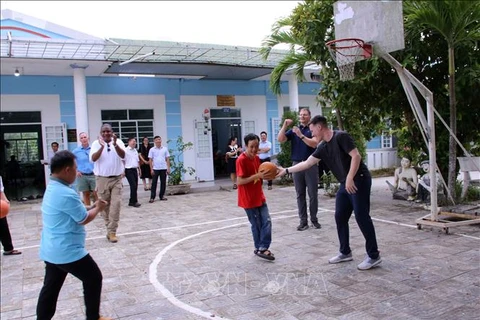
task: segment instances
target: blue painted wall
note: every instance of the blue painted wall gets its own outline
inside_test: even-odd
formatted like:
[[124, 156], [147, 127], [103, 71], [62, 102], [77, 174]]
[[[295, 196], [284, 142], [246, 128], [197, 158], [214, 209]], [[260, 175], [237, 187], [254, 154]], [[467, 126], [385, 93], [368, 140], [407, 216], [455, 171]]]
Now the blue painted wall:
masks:
[[[111, 94], [166, 95], [166, 118], [168, 136], [174, 136], [182, 135], [180, 95], [262, 95], [266, 96], [266, 115], [269, 122], [271, 118], [279, 117], [277, 96], [270, 91], [268, 81], [223, 81], [145, 78], [139, 77], [133, 82], [131, 78], [123, 77], [86, 77], [86, 84], [87, 94]], [[37, 76], [24, 76], [16, 77], [12, 75], [0, 76], [0, 89], [3, 94], [17, 94], [21, 95], [40, 94], [59, 94], [61, 121], [67, 123], [67, 128], [71, 129], [76, 127], [73, 81], [73, 77]], [[315, 95], [319, 87], [317, 83], [299, 83], [299, 94]], [[282, 93], [288, 95], [288, 84], [284, 83], [282, 87]], [[270, 123], [267, 123], [268, 135], [272, 136]], [[77, 145], [73, 142], [72, 148]]]
[[375, 137], [367, 143], [367, 149], [377, 149], [381, 148], [381, 137], [379, 136], [377, 136]]

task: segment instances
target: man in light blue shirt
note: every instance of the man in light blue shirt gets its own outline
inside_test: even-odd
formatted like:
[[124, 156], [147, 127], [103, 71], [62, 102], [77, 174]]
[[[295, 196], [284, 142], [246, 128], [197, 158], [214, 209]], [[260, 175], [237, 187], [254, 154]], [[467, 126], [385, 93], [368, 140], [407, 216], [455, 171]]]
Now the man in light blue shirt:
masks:
[[102, 200], [95, 202], [92, 208], [86, 208], [81, 201], [79, 195], [71, 186], [77, 175], [77, 166], [74, 154], [66, 150], [56, 152], [50, 163], [52, 174], [50, 181], [45, 192], [42, 204], [42, 231], [40, 247], [40, 257], [46, 263], [44, 283], [40, 293], [37, 305], [37, 320], [52, 319], [55, 313], [58, 296], [66, 277], [69, 273], [81, 280], [83, 284], [84, 299], [86, 308], [86, 319], [91, 320], [106, 320], [111, 318], [100, 317], [99, 313], [102, 282], [102, 274], [96, 263], [85, 248], [86, 233], [84, 225], [94, 220], [98, 213], [104, 209], [107, 203]]
[[94, 166], [93, 162], [90, 162], [89, 155], [91, 148], [89, 144], [89, 139], [87, 133], [83, 132], [79, 133], [79, 138], [81, 145], [74, 149], [73, 152], [76, 158], [78, 168], [77, 169], [77, 173], [76, 186], [78, 192], [82, 192], [83, 196], [83, 202], [85, 206], [90, 206], [90, 199], [92, 193], [96, 202], [98, 199], [97, 194], [95, 190], [96, 189], [95, 176], [93, 172]]

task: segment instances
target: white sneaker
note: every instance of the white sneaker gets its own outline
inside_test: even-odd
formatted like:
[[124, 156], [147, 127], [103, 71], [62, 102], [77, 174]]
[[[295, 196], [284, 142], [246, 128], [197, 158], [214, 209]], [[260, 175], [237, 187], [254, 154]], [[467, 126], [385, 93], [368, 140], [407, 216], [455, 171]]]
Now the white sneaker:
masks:
[[378, 258], [374, 259], [370, 258], [367, 254], [367, 256], [364, 261], [357, 266], [358, 269], [361, 270], [368, 270], [379, 265], [382, 261], [380, 255]]
[[329, 263], [332, 264], [340, 263], [343, 262], [352, 261], [353, 259], [351, 251], [350, 253], [346, 255], [341, 253], [340, 253], [336, 256], [329, 259]]

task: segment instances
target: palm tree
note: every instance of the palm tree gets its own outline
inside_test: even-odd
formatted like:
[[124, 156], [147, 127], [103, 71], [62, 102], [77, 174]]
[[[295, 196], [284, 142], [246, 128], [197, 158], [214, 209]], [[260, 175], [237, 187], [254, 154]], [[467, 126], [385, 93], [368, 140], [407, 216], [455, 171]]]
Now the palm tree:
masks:
[[260, 52], [266, 61], [274, 47], [280, 44], [285, 44], [289, 46], [289, 52], [277, 65], [272, 72], [270, 82], [270, 88], [272, 92], [278, 95], [281, 94], [281, 77], [289, 70], [293, 69], [297, 79], [301, 80], [305, 79], [303, 71], [306, 64], [313, 61], [313, 57], [303, 51], [302, 40], [296, 36], [290, 31], [291, 25], [291, 18], [281, 18], [272, 26], [272, 34], [263, 41]]
[[[412, 0], [404, 2], [405, 26], [407, 34], [419, 34], [430, 31], [436, 32], [442, 35], [446, 41], [448, 49], [448, 65], [449, 79], [448, 84], [449, 96], [450, 128], [456, 136], [457, 130], [457, 117], [455, 89], [455, 50], [458, 45], [465, 42], [474, 42], [480, 40], [480, 1], [466, 1], [440, 0], [430, 1]], [[450, 134], [449, 143], [449, 156], [448, 187], [451, 193], [454, 194], [456, 178], [456, 142], [453, 136]]]

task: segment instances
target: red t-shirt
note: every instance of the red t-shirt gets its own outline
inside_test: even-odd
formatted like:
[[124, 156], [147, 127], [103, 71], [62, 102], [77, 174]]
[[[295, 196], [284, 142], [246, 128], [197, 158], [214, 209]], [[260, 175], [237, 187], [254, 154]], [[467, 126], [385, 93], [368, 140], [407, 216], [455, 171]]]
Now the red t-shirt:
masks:
[[[266, 200], [262, 187], [263, 182], [262, 179], [258, 179], [258, 180], [245, 184], [238, 186], [238, 206], [246, 209], [260, 207]], [[238, 158], [236, 162], [236, 174], [240, 177], [247, 178], [251, 176], [256, 174], [261, 163], [259, 157], [255, 155], [253, 159], [249, 158], [246, 153], [242, 153]]]

